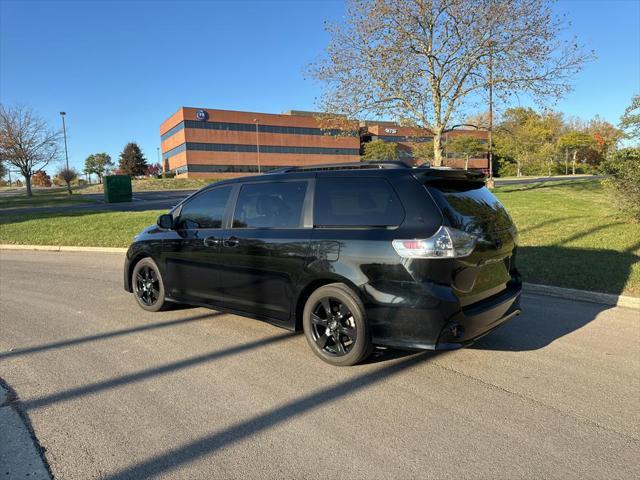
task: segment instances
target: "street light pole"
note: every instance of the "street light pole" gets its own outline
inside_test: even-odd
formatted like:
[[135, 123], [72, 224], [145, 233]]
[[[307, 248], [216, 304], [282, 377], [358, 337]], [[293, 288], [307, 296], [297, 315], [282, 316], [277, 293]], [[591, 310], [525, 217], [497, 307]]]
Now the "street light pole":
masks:
[[66, 112], [60, 112], [61, 118], [62, 118], [63, 132], [65, 151], [66, 167], [67, 171], [69, 168], [68, 157], [67, 144], [66, 131], [65, 118]]
[[259, 175], [261, 173], [260, 156], [259, 132], [259, 126], [258, 119], [253, 119], [256, 129], [256, 137], [257, 157], [257, 161], [258, 171]]
[[[65, 153], [66, 167], [67, 175], [69, 175], [69, 168], [68, 155], [67, 142], [66, 131], [65, 118], [66, 112], [62, 111], [64, 112], [60, 112], [61, 118], [62, 118], [63, 132], [64, 141]], [[67, 184], [68, 188], [68, 193], [71, 194], [71, 190], [70, 183]]]

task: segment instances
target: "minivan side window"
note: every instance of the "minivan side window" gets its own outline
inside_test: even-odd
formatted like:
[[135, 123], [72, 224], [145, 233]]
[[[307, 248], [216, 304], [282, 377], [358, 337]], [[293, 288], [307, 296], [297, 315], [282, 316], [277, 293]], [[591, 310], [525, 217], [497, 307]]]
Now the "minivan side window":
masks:
[[248, 184], [242, 185], [236, 205], [233, 220], [233, 228], [295, 228], [300, 226], [307, 187], [307, 181], [292, 181], [290, 182], [269, 182]]
[[231, 186], [227, 186], [208, 190], [194, 197], [184, 204], [182, 206], [178, 220], [177, 229], [196, 229], [221, 228], [223, 218], [231, 191]]
[[404, 218], [404, 210], [396, 193], [386, 179], [382, 178], [328, 177], [321, 177], [316, 180], [314, 207], [314, 225], [319, 227], [376, 226], [398, 226]]

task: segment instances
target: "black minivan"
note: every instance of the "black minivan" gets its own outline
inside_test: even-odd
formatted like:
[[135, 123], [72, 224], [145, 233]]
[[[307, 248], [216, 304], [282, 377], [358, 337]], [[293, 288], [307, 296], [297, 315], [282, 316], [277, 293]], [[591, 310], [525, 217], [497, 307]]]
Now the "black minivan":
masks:
[[412, 168], [400, 162], [364, 162], [287, 168], [263, 175], [220, 181], [195, 192], [137, 236], [128, 251], [124, 269], [124, 285], [143, 309], [157, 312], [173, 302], [209, 307], [263, 320], [291, 330], [303, 330], [311, 349], [322, 359], [333, 365], [353, 365], [367, 357], [374, 345], [412, 349], [449, 349], [465, 346], [520, 313], [521, 280], [515, 265], [517, 231], [506, 209], [486, 187], [480, 173], [440, 168]]

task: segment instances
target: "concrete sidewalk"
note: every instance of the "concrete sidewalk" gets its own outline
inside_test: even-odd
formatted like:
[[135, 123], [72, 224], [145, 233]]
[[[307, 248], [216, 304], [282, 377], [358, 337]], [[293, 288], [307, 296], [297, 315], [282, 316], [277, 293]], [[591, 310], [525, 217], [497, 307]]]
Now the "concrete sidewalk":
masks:
[[0, 380], [0, 477], [4, 479], [52, 479], [51, 474], [41, 455], [39, 447], [25, 417], [23, 417], [18, 409], [17, 402], [14, 394]]

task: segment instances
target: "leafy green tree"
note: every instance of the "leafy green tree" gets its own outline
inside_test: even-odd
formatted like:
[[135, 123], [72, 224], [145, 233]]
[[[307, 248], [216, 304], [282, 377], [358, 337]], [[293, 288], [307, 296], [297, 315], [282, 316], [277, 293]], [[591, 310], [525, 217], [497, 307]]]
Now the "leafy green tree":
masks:
[[575, 175], [576, 171], [576, 166], [578, 155], [581, 154], [585, 156], [588, 154], [588, 150], [595, 147], [596, 143], [593, 137], [589, 134], [577, 131], [570, 131], [561, 136], [558, 141], [558, 147], [565, 151], [565, 163], [570, 155], [572, 159], [572, 174]]
[[426, 163], [430, 164], [434, 157], [433, 142], [429, 141], [430, 142], [421, 142], [413, 143], [411, 147], [413, 157], [417, 162], [418, 164], [422, 163]]
[[115, 166], [110, 156], [106, 153], [96, 153], [88, 156], [85, 160], [84, 173], [89, 174], [89, 175], [93, 174], [97, 175], [99, 183], [102, 183], [102, 179], [104, 175]]
[[477, 137], [470, 135], [460, 135], [448, 139], [445, 145], [448, 152], [453, 152], [464, 157], [465, 161], [463, 166], [466, 171], [468, 168], [469, 158], [479, 156], [485, 153], [487, 149], [485, 144]]
[[133, 177], [145, 175], [148, 165], [144, 156], [139, 146], [134, 142], [129, 142], [120, 154], [119, 165], [119, 169], [120, 171]]
[[631, 104], [626, 109], [620, 120], [620, 128], [625, 131], [627, 137], [637, 140], [640, 140], [640, 95], [634, 95]]
[[362, 161], [394, 161], [399, 159], [398, 144], [393, 142], [386, 142], [382, 140], [375, 140], [364, 144], [364, 153], [362, 157]]
[[640, 148], [626, 148], [615, 152], [604, 161], [601, 166], [602, 171], [610, 176], [605, 182], [606, 187], [613, 191], [616, 200], [615, 205], [622, 210], [631, 214], [635, 220], [640, 221]]
[[512, 160], [516, 165], [516, 175], [521, 176], [524, 167], [530, 167], [534, 164], [540, 164], [539, 153], [545, 144], [554, 143], [561, 126], [560, 115], [549, 113], [542, 115], [529, 108], [517, 107], [505, 110], [502, 121], [496, 129], [495, 141], [497, 154], [501, 157]]

